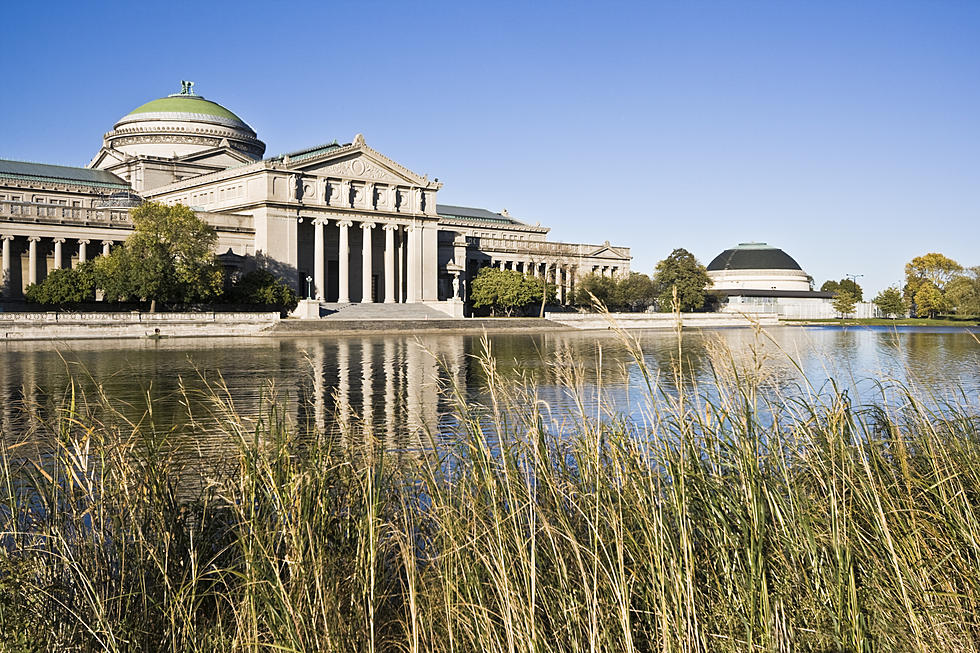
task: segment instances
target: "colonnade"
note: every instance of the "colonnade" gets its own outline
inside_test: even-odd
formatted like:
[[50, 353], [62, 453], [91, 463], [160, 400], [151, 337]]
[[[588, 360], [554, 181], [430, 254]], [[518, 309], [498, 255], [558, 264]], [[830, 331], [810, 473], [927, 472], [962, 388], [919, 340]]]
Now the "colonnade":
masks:
[[[423, 271], [421, 225], [382, 224], [379, 228], [385, 232], [383, 273], [384, 303], [406, 302], [411, 303], [422, 301], [422, 277]], [[356, 225], [352, 220], [339, 219], [334, 221], [339, 230], [338, 251], [338, 303], [351, 303], [350, 273], [351, 265], [350, 231]], [[370, 303], [374, 301], [372, 285], [374, 268], [373, 254], [375, 229], [379, 227], [377, 223], [365, 221], [356, 223], [362, 232], [361, 257], [361, 303]], [[325, 218], [317, 218], [313, 220], [314, 232], [314, 260], [313, 281], [316, 300], [324, 301], [326, 297], [326, 275], [325, 228], [331, 221]], [[397, 271], [403, 271], [405, 277], [403, 294], [401, 276]]]
[[[20, 236], [0, 234], [2, 245], [2, 262], [0, 262], [0, 282], [3, 286], [5, 297], [19, 296], [22, 289], [12, 287], [11, 283], [14, 279], [15, 263], [21, 265], [25, 249], [28, 261], [26, 285], [36, 284], [46, 276], [49, 269], [45, 263], [43, 277], [39, 277], [38, 272], [40, 260], [47, 259], [50, 250], [52, 262], [51, 271], [70, 267], [71, 258], [75, 258], [78, 264], [86, 262], [89, 256], [89, 246], [95, 243], [100, 243], [99, 239], [31, 236]], [[115, 240], [101, 240], [101, 255], [108, 255]], [[69, 240], [75, 242], [75, 251], [66, 257], [66, 244]], [[20, 240], [20, 247], [15, 246], [14, 240]]]
[[495, 259], [490, 260], [489, 265], [504, 270], [509, 269], [521, 272], [525, 275], [537, 278], [545, 277], [547, 282], [556, 286], [558, 302], [564, 304], [569, 300], [574, 287], [578, 269], [578, 265], [556, 262], [543, 262], [518, 259]]

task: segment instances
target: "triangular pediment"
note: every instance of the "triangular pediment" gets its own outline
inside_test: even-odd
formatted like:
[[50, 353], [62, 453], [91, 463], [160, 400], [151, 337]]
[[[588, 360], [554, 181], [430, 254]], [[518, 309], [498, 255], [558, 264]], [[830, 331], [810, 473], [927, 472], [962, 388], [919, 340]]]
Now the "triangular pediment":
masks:
[[126, 156], [119, 151], [103, 147], [89, 163], [86, 167], [96, 169], [107, 169], [125, 162]]
[[306, 155], [283, 161], [290, 169], [320, 176], [335, 177], [396, 185], [403, 185], [427, 187], [437, 187], [441, 185], [431, 181], [394, 162], [366, 145], [356, 143], [326, 150], [312, 156]]
[[178, 159], [181, 163], [200, 163], [205, 165], [218, 166], [226, 168], [243, 164], [252, 163], [254, 160], [239, 152], [230, 147], [219, 147], [183, 156]]
[[629, 258], [627, 255], [613, 247], [608, 245], [604, 245], [599, 247], [588, 255], [589, 257], [594, 258], [624, 259]]

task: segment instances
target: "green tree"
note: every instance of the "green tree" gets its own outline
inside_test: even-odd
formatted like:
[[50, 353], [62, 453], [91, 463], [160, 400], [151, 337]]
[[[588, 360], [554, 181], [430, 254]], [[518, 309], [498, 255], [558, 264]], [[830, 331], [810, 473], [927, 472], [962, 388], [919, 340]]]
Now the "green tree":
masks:
[[915, 302], [915, 298], [921, 287], [927, 284], [932, 284], [941, 294], [945, 293], [945, 285], [964, 269], [959, 263], [939, 253], [928, 253], [914, 258], [905, 265], [906, 283], [904, 289], [904, 295], [907, 302]]
[[294, 310], [298, 303], [296, 292], [281, 279], [263, 268], [248, 273], [234, 283], [228, 293], [227, 298], [230, 302], [240, 304], [274, 306], [285, 312]]
[[45, 280], [38, 284], [30, 284], [25, 291], [25, 297], [30, 302], [45, 305], [70, 306], [95, 299], [96, 280], [93, 262], [86, 262], [70, 269], [57, 269], [50, 272]]
[[874, 298], [873, 302], [884, 315], [889, 316], [903, 316], [907, 315], [908, 309], [908, 304], [903, 298], [901, 290], [896, 285], [883, 290]]
[[[480, 270], [471, 285], [471, 298], [475, 308], [489, 307], [493, 315], [503, 314], [510, 316], [516, 311], [523, 310], [532, 305], [542, 301], [542, 285], [539, 280], [527, 277], [518, 271], [510, 270], [501, 270], [491, 267], [487, 267]], [[549, 283], [546, 289], [546, 301], [554, 301], [556, 290], [554, 285]]]
[[855, 296], [849, 292], [841, 290], [835, 294], [832, 303], [833, 307], [840, 317], [843, 318], [849, 315], [853, 314], [857, 300]]
[[617, 283], [613, 277], [606, 277], [596, 274], [589, 274], [576, 281], [572, 300], [575, 305], [589, 307], [593, 305], [593, 298], [608, 308], [614, 301]]
[[213, 300], [220, 294], [223, 284], [223, 272], [213, 253], [216, 236], [214, 229], [196, 216], [191, 209], [180, 204], [170, 206], [149, 201], [130, 211], [135, 229], [123, 245], [99, 262], [96, 275], [108, 301], [129, 299], [150, 300], [150, 310], [155, 311], [157, 301], [184, 303]]
[[980, 266], [974, 266], [966, 270], [964, 274], [955, 276], [946, 286], [946, 297], [959, 316], [980, 316]]
[[942, 291], [933, 282], [927, 282], [920, 285], [914, 297], [917, 316], [934, 318], [941, 314], [949, 311], [949, 305]]
[[693, 254], [682, 248], [674, 249], [668, 257], [657, 264], [653, 283], [657, 298], [658, 309], [662, 312], [670, 312], [673, 308], [673, 290], [676, 286], [680, 311], [694, 311], [703, 309], [706, 299], [706, 289], [711, 283], [706, 268], [699, 263]]
[[846, 291], [855, 297], [857, 301], [863, 301], [863, 288], [854, 280], [849, 278], [845, 278], [838, 281], [828, 280], [821, 286], [820, 291], [823, 292], [836, 293], [842, 291]]
[[632, 272], [628, 275], [616, 280], [613, 295], [613, 303], [617, 309], [631, 311], [643, 310], [654, 304], [657, 298], [657, 293], [652, 279], [647, 274]]
[[823, 292], [835, 294], [840, 290], [840, 285], [838, 281], [830, 280], [824, 282], [820, 288], [820, 291]]

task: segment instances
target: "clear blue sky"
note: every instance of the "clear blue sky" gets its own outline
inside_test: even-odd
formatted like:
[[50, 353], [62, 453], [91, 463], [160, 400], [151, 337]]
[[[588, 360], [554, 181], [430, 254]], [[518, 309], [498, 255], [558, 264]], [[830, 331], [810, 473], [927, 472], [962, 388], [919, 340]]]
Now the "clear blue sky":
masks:
[[270, 155], [364, 133], [367, 143], [405, 165], [446, 183], [439, 202], [487, 207], [550, 226], [553, 239], [632, 246], [635, 269], [647, 272], [675, 247], [686, 247], [706, 263], [718, 252], [741, 241], [757, 240], [783, 247], [819, 282], [854, 272], [871, 292], [902, 279], [904, 262], [921, 252], [940, 251], [967, 265], [980, 265], [980, 1], [848, 2], [749, 1], [604, 3], [238, 2], [81, 3], [56, 1], [4, 5], [4, 90], [0, 108], [0, 158], [85, 165], [117, 118], [147, 100], [179, 90], [179, 79], [195, 80], [197, 91], [237, 112], [258, 131]]

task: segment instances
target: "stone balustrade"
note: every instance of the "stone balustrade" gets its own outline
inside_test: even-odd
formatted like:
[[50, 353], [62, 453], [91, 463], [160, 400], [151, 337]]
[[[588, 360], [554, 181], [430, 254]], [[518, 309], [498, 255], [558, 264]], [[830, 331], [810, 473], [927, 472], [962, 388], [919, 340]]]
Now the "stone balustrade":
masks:
[[0, 221], [13, 222], [24, 222], [44, 224], [111, 227], [131, 229], [132, 225], [128, 210], [115, 208], [101, 208], [81, 207], [31, 202], [22, 202], [3, 200], [0, 204]]

